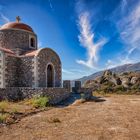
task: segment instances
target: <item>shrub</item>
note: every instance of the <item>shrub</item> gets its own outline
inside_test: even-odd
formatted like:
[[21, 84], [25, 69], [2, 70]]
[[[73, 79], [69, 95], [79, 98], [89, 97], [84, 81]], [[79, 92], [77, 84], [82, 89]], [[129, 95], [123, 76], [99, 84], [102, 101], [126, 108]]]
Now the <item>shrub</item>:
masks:
[[15, 107], [11, 109], [11, 113], [18, 113], [18, 111], [16, 107]]
[[0, 114], [0, 123], [3, 123], [7, 121], [5, 120], [9, 117], [8, 116], [7, 114]]
[[126, 88], [122, 85], [116, 85], [118, 86], [114, 87], [114, 89], [116, 92], [121, 91], [126, 91]]
[[130, 72], [125, 72], [121, 74], [124, 75], [125, 75], [125, 76], [130, 74], [128, 73]]
[[33, 107], [37, 108], [41, 107], [42, 108], [47, 106], [48, 105], [49, 101], [48, 97], [37, 97], [39, 98], [35, 98], [31, 99], [30, 103], [31, 103]]
[[136, 84], [132, 86], [131, 89], [134, 90], [140, 90], [140, 85], [138, 84]]
[[0, 110], [1, 112], [5, 112], [5, 111], [8, 107], [8, 102], [6, 101], [1, 101], [0, 104]]
[[101, 89], [99, 90], [102, 91], [105, 93], [109, 93], [113, 91], [113, 88], [111, 86], [107, 85], [102, 85]]

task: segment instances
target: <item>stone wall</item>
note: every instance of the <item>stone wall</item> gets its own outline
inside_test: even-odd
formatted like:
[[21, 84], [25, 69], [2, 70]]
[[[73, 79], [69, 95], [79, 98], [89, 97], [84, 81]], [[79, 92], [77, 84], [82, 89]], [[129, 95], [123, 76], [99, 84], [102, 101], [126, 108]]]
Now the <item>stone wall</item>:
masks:
[[43, 49], [39, 52], [37, 56], [38, 60], [38, 83], [39, 85], [37, 86], [42, 87], [46, 87], [47, 85], [47, 81], [46, 77], [47, 79], [46, 73], [47, 75], [47, 65], [49, 64], [53, 65], [54, 71], [54, 86], [57, 87], [61, 87], [62, 76], [61, 71], [61, 62], [59, 57], [52, 49], [46, 48], [44, 49]]
[[75, 88], [78, 89], [76, 90], [81, 89], [81, 81], [75, 81]]
[[18, 70], [19, 65], [20, 67], [20, 59], [18, 57], [12, 56], [5, 54], [5, 61], [4, 59], [5, 63], [5, 75], [4, 73], [5, 77], [5, 87], [14, 87], [19, 85], [18, 80], [19, 75]]
[[70, 96], [70, 94], [68, 90], [64, 88], [36, 88], [38, 89], [32, 88], [20, 88], [14, 87], [12, 88], [6, 88], [0, 89], [0, 100], [2, 100], [17, 101], [30, 98], [34, 97], [43, 96], [47, 96], [49, 99], [50, 104], [56, 104], [63, 100], [64, 100]]
[[26, 56], [17, 56], [12, 54], [4, 53], [4, 59], [0, 59], [1, 63], [3, 60], [4, 66], [2, 65], [0, 65], [4, 70], [4, 74], [3, 74], [5, 78], [3, 81], [5, 80], [5, 86], [0, 86], [3, 87], [47, 87], [47, 68], [48, 64], [49, 64], [53, 65], [54, 73], [54, 86], [52, 87], [61, 87], [61, 80], [62, 76], [61, 71], [61, 62], [59, 56], [52, 50], [48, 48], [46, 48], [39, 51], [40, 52], [36, 55]]
[[76, 86], [72, 87], [72, 92], [75, 93], [80, 94], [84, 97], [82, 98], [89, 99], [92, 97], [93, 92], [93, 88], [87, 88], [81, 87], [81, 81], [75, 81], [75, 85]]
[[0, 88], [4, 88], [5, 86], [5, 55], [3, 51], [0, 51]]
[[23, 57], [19, 58], [21, 59], [21, 64], [19, 69], [20, 75], [19, 77], [20, 85], [18, 86], [23, 87], [32, 87], [34, 78], [33, 75], [33, 62], [34, 56], [29, 56], [31, 57]]
[[71, 93], [72, 90], [71, 85], [71, 81], [69, 80], [64, 80], [63, 83], [63, 88], [65, 88], [69, 90]]
[[[24, 51], [22, 52], [29, 50], [34, 50], [38, 48], [33, 48], [29, 47], [29, 42], [30, 36], [34, 36], [34, 37], [37, 41], [37, 36], [34, 34], [30, 32], [21, 30], [11, 29], [7, 29], [9, 30], [0, 30], [0, 47], [7, 48], [12, 50], [16, 52], [17, 47], [18, 49], [22, 49]], [[37, 46], [37, 42], [36, 40], [36, 44]]]
[[32, 87], [33, 78], [32, 65], [33, 61], [32, 61], [34, 57], [24, 57], [20, 58], [15, 56], [11, 56], [6, 54], [5, 59], [5, 87]]

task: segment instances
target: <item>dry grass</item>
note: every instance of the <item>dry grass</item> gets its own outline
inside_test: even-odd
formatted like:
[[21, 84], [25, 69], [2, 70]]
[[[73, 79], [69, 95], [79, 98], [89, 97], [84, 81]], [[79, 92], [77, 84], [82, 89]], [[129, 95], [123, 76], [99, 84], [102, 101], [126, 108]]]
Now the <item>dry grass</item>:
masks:
[[32, 98], [28, 100], [26, 100], [25, 104], [27, 105], [31, 105], [35, 108], [43, 108], [49, 105], [49, 103], [48, 105], [49, 101], [48, 97], [40, 97], [36, 98]]
[[9, 115], [5, 113], [6, 114], [0, 114], [0, 123], [5, 123], [7, 119], [9, 116]]
[[79, 104], [75, 106], [71, 105], [67, 107], [61, 108], [63, 107], [54, 108], [48, 111], [41, 112], [37, 114], [23, 118], [19, 123], [13, 124], [8, 127], [0, 127], [0, 139], [9, 140], [29, 140], [34, 139], [41, 140], [64, 140], [62, 139], [71, 140], [140, 140], [140, 96], [136, 95], [109, 95], [109, 97], [103, 97], [104, 101], [97, 102], [91, 101]]
[[9, 105], [7, 101], [1, 101], [0, 104], [0, 111], [3, 112], [4, 112], [8, 109]]
[[28, 99], [24, 101], [13, 103], [15, 102], [1, 101], [0, 104], [0, 124], [3, 123], [9, 124], [10, 122], [10, 124], [15, 122], [15, 121], [23, 116], [26, 116], [39, 111], [40, 110], [42, 109], [40, 108], [45, 108], [48, 104], [48, 98], [46, 97], [39, 97], [41, 98], [36, 98]]
[[47, 120], [49, 121], [47, 122], [52, 123], [61, 123], [60, 119], [58, 118], [51, 118]]

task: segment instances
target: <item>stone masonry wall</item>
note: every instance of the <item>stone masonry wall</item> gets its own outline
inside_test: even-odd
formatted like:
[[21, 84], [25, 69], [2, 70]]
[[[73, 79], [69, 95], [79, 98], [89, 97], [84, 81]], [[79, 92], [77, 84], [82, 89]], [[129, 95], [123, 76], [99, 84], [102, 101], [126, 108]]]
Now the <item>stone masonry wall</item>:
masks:
[[54, 77], [55, 81], [55, 87], [61, 87], [61, 79], [62, 81], [61, 76], [62, 78], [61, 69], [61, 62], [59, 56], [52, 50], [48, 48], [41, 50], [41, 53], [40, 51], [37, 57], [38, 57], [38, 69], [39, 87], [46, 87], [47, 84], [45, 83], [47, 82], [46, 75], [47, 64], [51, 63], [54, 67], [55, 75], [54, 73], [55, 79]]
[[31, 57], [20, 57], [21, 61], [20, 70], [19, 68], [20, 75], [19, 79], [20, 83], [20, 87], [32, 87], [33, 83], [33, 69], [32, 71], [33, 67], [33, 64], [32, 66], [34, 57], [32, 56], [33, 57], [29, 56]]
[[0, 88], [6, 87], [5, 86], [5, 57], [4, 52], [0, 51]]
[[18, 57], [10, 56], [6, 54], [5, 59], [5, 86], [8, 87], [13, 87], [18, 86], [19, 82], [18, 84], [18, 79], [19, 75], [18, 72], [18, 68], [20, 63], [20, 59]]
[[21, 88], [14, 87], [12, 88], [6, 88], [0, 89], [0, 100], [2, 100], [17, 101], [29, 98], [43, 96], [47, 96], [49, 99], [50, 104], [56, 104], [63, 100], [64, 100], [70, 96], [70, 94], [68, 90], [64, 88], [36, 88], [38, 89], [32, 88]]
[[37, 48], [29, 48], [29, 35], [31, 35], [35, 37], [37, 41], [37, 36], [35, 34], [25, 31], [10, 29], [7, 30], [0, 30], [0, 47], [7, 48], [13, 50], [13, 51], [18, 48], [19, 49], [23, 49], [25, 51], [30, 50], [34, 50]]
[[33, 63], [32, 61], [33, 57], [24, 57], [20, 58], [15, 56], [11, 56], [6, 54], [5, 61], [5, 81], [6, 87], [32, 87], [33, 76], [31, 75], [33, 75], [32, 70], [32, 63]]
[[71, 85], [71, 81], [69, 80], [64, 80], [63, 83], [63, 88], [65, 88], [69, 90], [71, 93], [72, 90]]

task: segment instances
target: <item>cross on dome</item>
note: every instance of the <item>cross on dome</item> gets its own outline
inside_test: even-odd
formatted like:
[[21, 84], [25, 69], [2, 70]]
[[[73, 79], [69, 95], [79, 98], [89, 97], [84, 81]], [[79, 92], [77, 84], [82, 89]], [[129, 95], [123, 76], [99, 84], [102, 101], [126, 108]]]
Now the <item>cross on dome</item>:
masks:
[[16, 19], [17, 22], [19, 23], [21, 20], [20, 16], [17, 16]]

